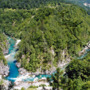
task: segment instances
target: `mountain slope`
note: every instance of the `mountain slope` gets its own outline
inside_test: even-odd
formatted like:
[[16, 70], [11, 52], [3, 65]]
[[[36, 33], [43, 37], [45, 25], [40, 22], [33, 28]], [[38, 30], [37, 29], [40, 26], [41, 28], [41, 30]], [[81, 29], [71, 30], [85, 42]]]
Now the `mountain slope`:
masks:
[[[20, 33], [20, 37], [22, 37], [22, 41], [20, 44], [20, 46], [19, 51], [17, 56], [18, 60], [22, 63], [22, 67], [23, 66], [27, 69], [34, 72], [35, 71], [39, 68], [41, 68], [42, 71], [51, 70], [50, 68], [54, 67], [54, 65], [56, 65], [64, 60], [68, 61], [67, 60], [68, 58], [73, 57], [73, 58], [78, 55], [79, 51], [81, 51], [82, 47], [90, 40], [90, 36], [89, 35], [90, 31], [89, 29], [90, 27], [87, 21], [90, 20], [88, 15], [83, 10], [78, 7], [70, 5], [62, 5], [56, 9], [46, 8], [38, 9], [33, 17], [26, 19], [17, 27], [17, 30], [21, 31]], [[64, 51], [64, 57], [63, 59], [62, 55]], [[55, 52], [54, 53], [53, 55], [51, 51]], [[66, 8], [67, 6], [67, 10]], [[87, 15], [87, 19], [86, 17]]]
[[51, 70], [53, 67], [60, 66], [59, 63], [66, 62], [72, 58], [74, 58], [78, 56], [78, 54], [90, 39], [90, 35], [89, 37], [90, 31], [90, 16], [81, 8], [77, 6], [71, 5], [73, 4], [68, 4], [60, 3], [59, 5], [53, 6], [48, 6], [46, 7], [28, 10], [23, 10], [25, 9], [20, 10], [14, 9], [1, 9], [0, 20], [0, 30], [8, 35], [22, 39], [22, 40], [19, 46], [20, 47], [16, 57], [17, 57], [18, 61], [20, 61], [23, 67], [24, 67], [28, 70], [34, 72], [40, 69], [40, 73], [42, 71]]

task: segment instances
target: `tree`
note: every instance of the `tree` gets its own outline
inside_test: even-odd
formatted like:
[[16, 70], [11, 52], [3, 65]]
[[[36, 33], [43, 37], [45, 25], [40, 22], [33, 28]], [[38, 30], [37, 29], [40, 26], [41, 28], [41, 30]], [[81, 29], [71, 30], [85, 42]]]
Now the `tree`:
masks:
[[82, 89], [83, 90], [90, 90], [90, 81], [87, 81], [87, 82], [83, 84]]
[[[60, 68], [57, 68], [55, 75], [52, 75], [51, 79], [54, 81], [51, 83], [51, 85], [53, 88], [53, 90], [58, 89], [56, 90], [60, 90], [62, 87], [62, 83], [63, 75], [63, 71], [60, 70]], [[48, 79], [49, 81], [51, 80], [49, 79]]]
[[83, 79], [87, 79], [89, 77], [90, 73], [90, 62], [89, 62], [85, 60], [84, 61], [78, 60], [75, 60], [71, 61], [71, 62], [66, 68], [66, 72], [69, 78], [74, 79], [78, 79], [76, 78], [81, 77]]

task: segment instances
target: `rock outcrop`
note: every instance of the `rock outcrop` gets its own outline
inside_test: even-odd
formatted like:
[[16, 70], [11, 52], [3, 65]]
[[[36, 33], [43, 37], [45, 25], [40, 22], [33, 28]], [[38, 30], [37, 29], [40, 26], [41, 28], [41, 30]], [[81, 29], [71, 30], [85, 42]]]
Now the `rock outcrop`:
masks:
[[21, 63], [17, 62], [16, 61], [16, 65], [19, 69], [21, 67]]
[[79, 56], [80, 56], [87, 52], [88, 49], [89, 51], [90, 47], [90, 41], [89, 41], [82, 51], [79, 52]]
[[6, 41], [6, 47], [2, 47], [3, 54], [6, 55], [7, 55], [9, 51], [8, 48], [9, 44], [7, 40]]
[[7, 80], [1, 79], [0, 80], [1, 84], [0, 85], [0, 90], [10, 90], [11, 82]]
[[4, 77], [8, 76], [9, 72], [9, 68], [8, 65], [4, 65], [3, 61], [1, 61], [0, 64], [0, 75], [2, 75]]
[[0, 75], [0, 90], [10, 90], [11, 82], [2, 78], [2, 75]]

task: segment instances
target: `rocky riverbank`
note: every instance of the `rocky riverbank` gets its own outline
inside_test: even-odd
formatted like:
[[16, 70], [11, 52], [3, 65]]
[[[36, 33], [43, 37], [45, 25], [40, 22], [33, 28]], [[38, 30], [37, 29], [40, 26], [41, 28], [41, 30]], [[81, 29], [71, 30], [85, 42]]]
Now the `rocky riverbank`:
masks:
[[[44, 85], [46, 89], [47, 90], [52, 90], [52, 86], [51, 88], [50, 85], [48, 81], [47, 82], [47, 78], [44, 77], [40, 79], [36, 77], [34, 76], [36, 75], [30, 75], [30, 73], [26, 72], [26, 70], [22, 68], [21, 67], [19, 72], [23, 72], [22, 75], [21, 75], [18, 77], [16, 79], [14, 83], [14, 86], [12, 90], [14, 89], [21, 90], [23, 88], [25, 88], [25, 90], [29, 88], [30, 87], [37, 87], [36, 90], [43, 90], [41, 85]], [[33, 78], [35, 79], [32, 81], [28, 80], [30, 79], [34, 79]]]
[[4, 65], [3, 61], [1, 61], [0, 64], [0, 82], [1, 82], [0, 86], [0, 90], [9, 90], [10, 85], [11, 87], [11, 82], [7, 80], [6, 80], [2, 77], [7, 77], [9, 74], [9, 69], [8, 65]]
[[10, 88], [9, 87], [11, 86], [11, 82], [7, 80], [5, 80], [5, 76], [6, 78], [9, 74], [9, 66], [7, 64], [5, 59], [6, 59], [5, 57], [8, 53], [9, 52], [8, 49], [9, 44], [7, 39], [6, 41], [6, 37], [4, 43], [1, 43], [1, 49], [3, 54], [2, 55], [3, 57], [4, 58], [0, 59], [0, 90], [9, 90]]
[[[0, 63], [0, 75], [2, 75], [4, 77], [8, 76], [9, 72], [9, 68], [7, 64], [6, 66], [3, 62], [3, 60], [1, 60]], [[7, 40], [6, 43], [6, 48], [2, 48], [2, 49], [4, 56], [8, 54], [8, 48], [9, 44]], [[5, 59], [6, 59], [6, 58], [5, 57]]]
[[2, 78], [2, 75], [0, 75], [0, 90], [10, 90], [11, 82]]
[[4, 77], [8, 76], [9, 72], [9, 68], [8, 65], [4, 65], [3, 61], [1, 61], [0, 64], [0, 75], [2, 75]]
[[79, 56], [80, 56], [87, 52], [88, 49], [89, 51], [90, 47], [90, 41], [89, 41], [82, 51], [79, 52]]

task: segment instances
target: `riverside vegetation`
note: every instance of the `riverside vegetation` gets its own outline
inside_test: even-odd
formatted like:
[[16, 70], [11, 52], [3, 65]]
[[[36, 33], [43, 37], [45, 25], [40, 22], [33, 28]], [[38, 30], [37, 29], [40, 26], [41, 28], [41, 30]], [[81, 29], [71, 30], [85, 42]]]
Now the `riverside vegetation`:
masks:
[[0, 35], [0, 62], [2, 59], [5, 65], [7, 63], [4, 57], [3, 52], [4, 49], [7, 49], [6, 44], [7, 40], [6, 42], [6, 38], [1, 32]]
[[[21, 3], [20, 6], [16, 3], [14, 4], [9, 2], [11, 0], [7, 0], [8, 2], [5, 2], [1, 0], [0, 2], [3, 3], [4, 6], [1, 7], [0, 12], [0, 43], [0, 60], [4, 60], [5, 61], [2, 51], [2, 45], [5, 46], [5, 41], [6, 39], [2, 33], [4, 32], [7, 35], [13, 37], [22, 39], [19, 45], [19, 49], [16, 55], [17, 60], [21, 63], [21, 66], [31, 72], [36, 72], [39, 68], [40, 72], [46, 72], [44, 71], [49, 70], [53, 67], [57, 68], [58, 62], [63, 61], [63, 60], [67, 61], [67, 57], [71, 59], [72, 60], [68, 66], [66, 68], [66, 73], [65, 77], [63, 76], [59, 76], [64, 72], [56, 73], [56, 76], [52, 76], [54, 81], [52, 85], [54, 89], [58, 89], [62, 88], [65, 90], [72, 90], [76, 88], [76, 90], [84, 90], [88, 90], [90, 85], [89, 77], [90, 73], [90, 66], [89, 68], [90, 60], [90, 54], [82, 60], [77, 60], [76, 57], [78, 57], [78, 54], [90, 39], [90, 17], [85, 10], [80, 7], [75, 5], [58, 2], [56, 2], [53, 0], [48, 3], [47, 4], [48, 1], [42, 4], [38, 4], [37, 5], [36, 0], [34, 4], [39, 6], [31, 6], [30, 5], [26, 3], [23, 7]], [[62, 56], [62, 52], [66, 52], [64, 58]], [[80, 85], [79, 82], [83, 82]], [[42, 5], [44, 7], [39, 7]], [[57, 72], [61, 71], [57, 70]]]

